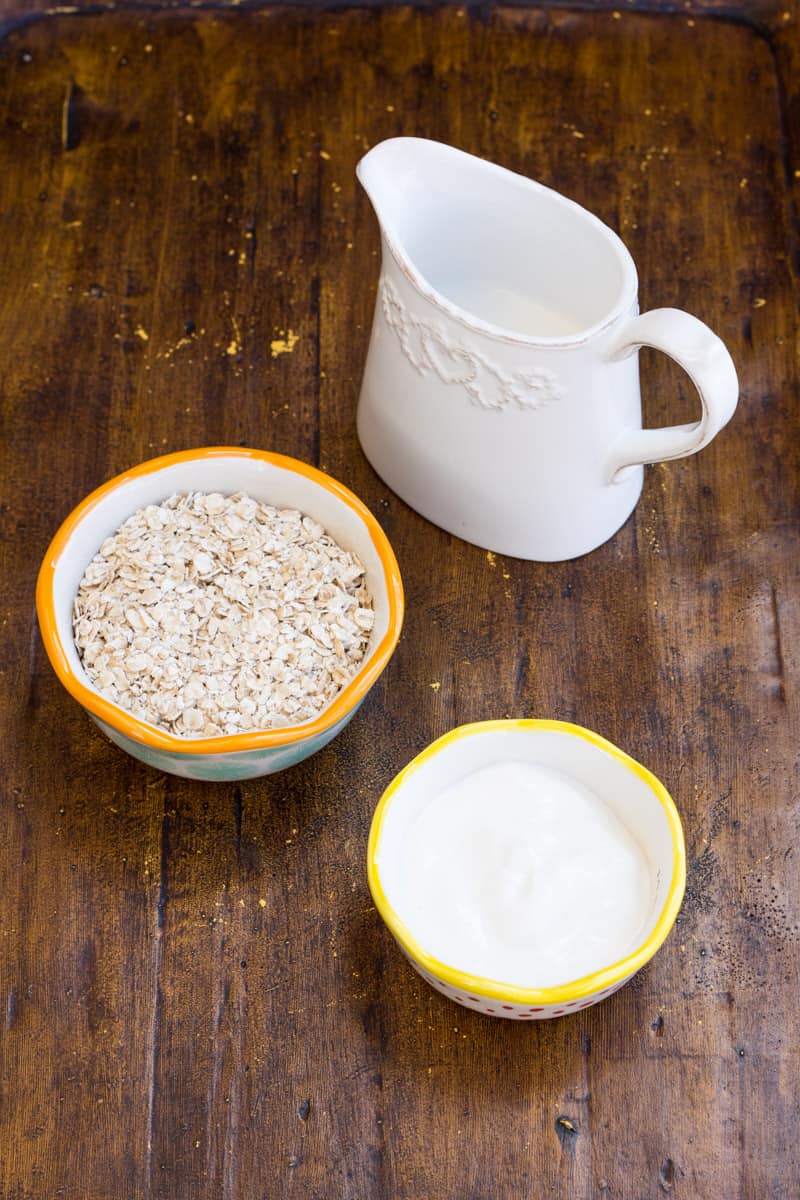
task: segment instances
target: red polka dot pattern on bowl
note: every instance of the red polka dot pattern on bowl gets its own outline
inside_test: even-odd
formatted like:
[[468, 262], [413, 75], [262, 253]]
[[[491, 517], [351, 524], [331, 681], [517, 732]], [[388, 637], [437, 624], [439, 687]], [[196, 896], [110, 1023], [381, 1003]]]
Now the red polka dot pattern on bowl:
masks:
[[487, 996], [482, 996], [470, 993], [464, 994], [427, 972], [420, 970], [412, 958], [403, 949], [403, 953], [409, 962], [428, 984], [445, 997], [464, 1007], [489, 1015], [514, 1020], [533, 1020], [548, 1019], [577, 1012], [593, 1005], [606, 998], [623, 986], [627, 979], [583, 999], [578, 999], [556, 1005], [534, 1006], [520, 1004], [516, 1005], [501, 1003]]

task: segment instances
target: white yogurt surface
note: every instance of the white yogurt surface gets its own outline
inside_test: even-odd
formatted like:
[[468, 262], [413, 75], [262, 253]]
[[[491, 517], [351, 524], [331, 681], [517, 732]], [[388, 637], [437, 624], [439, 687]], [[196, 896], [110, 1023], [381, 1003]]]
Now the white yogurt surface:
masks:
[[653, 891], [651, 872], [644, 852], [607, 804], [591, 790], [558, 770], [514, 761], [492, 764], [472, 773], [429, 800], [408, 831], [402, 865], [402, 893], [389, 899], [424, 950], [450, 967], [520, 987], [553, 987], [617, 962], [640, 943]]

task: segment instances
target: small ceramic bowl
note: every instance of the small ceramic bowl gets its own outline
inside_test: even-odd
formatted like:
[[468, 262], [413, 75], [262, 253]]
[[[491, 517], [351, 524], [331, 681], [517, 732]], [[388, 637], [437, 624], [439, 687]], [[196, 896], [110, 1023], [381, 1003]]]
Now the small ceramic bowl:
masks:
[[[37, 614], [46, 651], [59, 680], [113, 742], [130, 754], [163, 771], [190, 778], [209, 780], [246, 779], [291, 767], [323, 747], [347, 724], [389, 661], [399, 638], [403, 616], [403, 590], [395, 556], [381, 527], [360, 500], [344, 486], [318, 470], [292, 458], [251, 449], [215, 447], [175, 453], [148, 461], [108, 481], [85, 499], [65, 520], [49, 547], [39, 573], [36, 594]], [[231, 493], [240, 491], [279, 508], [295, 508], [316, 519], [341, 546], [356, 553], [364, 565], [376, 617], [367, 651], [356, 675], [315, 719], [294, 726], [202, 739], [181, 738], [142, 721], [101, 695], [84, 671], [73, 640], [72, 605], [84, 571], [102, 543], [135, 511], [173, 495], [191, 491]]]
[[[685, 851], [681, 824], [673, 802], [662, 784], [646, 769], [596, 733], [561, 721], [519, 719], [481, 722], [456, 728], [430, 745], [396, 776], [380, 799], [371, 825], [367, 861], [368, 883], [377, 908], [408, 960], [431, 986], [461, 1006], [493, 1016], [521, 1020], [554, 1018], [587, 1008], [615, 992], [658, 951], [676, 919], [685, 888]], [[412, 826], [432, 797], [485, 766], [508, 762], [526, 763], [557, 770], [605, 801], [644, 853], [649, 867], [649, 894], [643, 907], [640, 937], [621, 957], [586, 976], [552, 987], [524, 987], [472, 975], [434, 957], [399, 915], [405, 888], [404, 849]]]

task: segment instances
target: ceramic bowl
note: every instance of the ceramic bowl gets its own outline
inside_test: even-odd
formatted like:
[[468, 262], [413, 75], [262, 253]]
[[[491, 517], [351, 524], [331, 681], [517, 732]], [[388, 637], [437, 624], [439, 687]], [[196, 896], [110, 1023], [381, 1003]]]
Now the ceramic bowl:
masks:
[[[581, 727], [559, 721], [519, 719], [481, 722], [456, 728], [430, 745], [396, 776], [379, 801], [370, 830], [367, 864], [368, 881], [376, 907], [408, 960], [431, 986], [463, 1007], [493, 1016], [519, 1020], [559, 1017], [593, 1005], [615, 992], [658, 951], [676, 919], [685, 887], [685, 848], [680, 820], [668, 792], [651, 773], [605, 739]], [[522, 987], [473, 975], [434, 957], [397, 912], [404, 907], [404, 847], [412, 825], [431, 798], [469, 774], [491, 764], [513, 761], [557, 769], [604, 800], [632, 835], [648, 861], [650, 885], [638, 938], [623, 956], [588, 975], [553, 987]]]
[[[403, 592], [397, 562], [385, 534], [369, 511], [351, 491], [317, 469], [289, 457], [250, 449], [217, 447], [191, 450], [150, 460], [108, 481], [91, 494], [67, 517], [52, 541], [39, 572], [36, 597], [38, 619], [46, 651], [59, 680], [113, 742], [133, 756], [162, 771], [193, 779], [243, 779], [268, 774], [294, 765], [323, 747], [347, 724], [387, 664], [399, 638], [403, 615]], [[83, 670], [72, 635], [72, 604], [84, 571], [104, 540], [133, 512], [177, 493], [192, 491], [230, 493], [239, 491], [280, 508], [296, 508], [317, 520], [342, 547], [354, 551], [365, 566], [367, 584], [373, 597], [376, 619], [367, 651], [358, 672], [321, 714], [301, 725], [202, 739], [179, 737], [141, 721], [101, 695]]]

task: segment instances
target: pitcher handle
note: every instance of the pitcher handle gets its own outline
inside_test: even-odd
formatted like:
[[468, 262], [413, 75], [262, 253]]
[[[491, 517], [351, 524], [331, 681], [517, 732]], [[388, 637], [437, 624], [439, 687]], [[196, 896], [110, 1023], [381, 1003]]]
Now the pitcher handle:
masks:
[[624, 433], [613, 447], [607, 465], [609, 482], [621, 482], [630, 467], [675, 459], [694, 453], [708, 444], [730, 419], [736, 408], [739, 392], [737, 374], [729, 352], [719, 337], [697, 318], [681, 310], [663, 307], [631, 318], [613, 338], [605, 353], [610, 361], [617, 361], [626, 358], [643, 346], [663, 351], [676, 361], [688, 374], [698, 391], [702, 406], [702, 415], [696, 423], [651, 429], [632, 429]]

